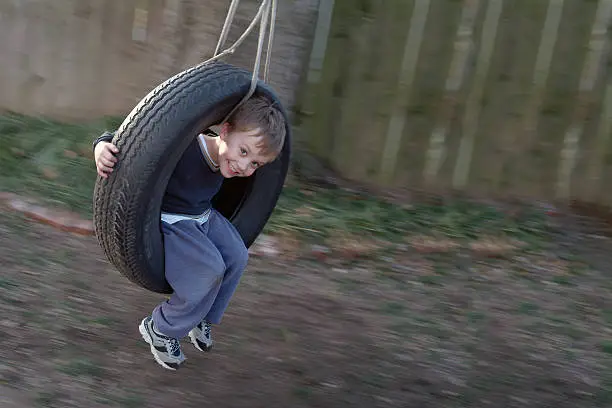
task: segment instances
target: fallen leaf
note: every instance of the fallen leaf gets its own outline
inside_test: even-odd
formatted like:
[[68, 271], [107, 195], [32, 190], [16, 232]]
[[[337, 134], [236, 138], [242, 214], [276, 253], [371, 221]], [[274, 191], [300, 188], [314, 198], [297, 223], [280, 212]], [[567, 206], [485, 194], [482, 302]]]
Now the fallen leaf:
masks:
[[64, 150], [64, 156], [68, 158], [74, 159], [74, 158], [78, 157], [78, 154], [75, 152], [71, 150], [66, 150], [68, 149]]
[[413, 237], [409, 237], [408, 241], [416, 250], [423, 253], [427, 253], [446, 252], [453, 250], [459, 247], [459, 243], [449, 239], [445, 238], [434, 237], [428, 236], [417, 236]]
[[54, 180], [58, 178], [59, 176], [58, 172], [53, 169], [49, 167], [44, 167], [42, 170], [42, 174], [45, 179], [50, 180]]
[[510, 252], [514, 251], [520, 247], [520, 244], [499, 238], [490, 237], [486, 237], [470, 243], [469, 246], [471, 250], [485, 256], [500, 256]]
[[13, 147], [10, 149], [12, 154], [17, 157], [24, 157], [26, 156], [26, 152], [22, 149], [14, 147]]

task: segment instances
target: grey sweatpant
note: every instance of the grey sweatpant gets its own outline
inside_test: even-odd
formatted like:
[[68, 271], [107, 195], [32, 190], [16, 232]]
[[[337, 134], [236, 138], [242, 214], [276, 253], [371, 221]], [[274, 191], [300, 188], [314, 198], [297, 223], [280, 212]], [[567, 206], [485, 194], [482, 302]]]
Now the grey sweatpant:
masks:
[[167, 336], [179, 339], [183, 337], [202, 320], [206, 320], [213, 324], [219, 324], [239, 282], [248, 260], [248, 251], [235, 227], [224, 217], [213, 209], [207, 221], [203, 223], [192, 220], [183, 220], [172, 224], [162, 221], [165, 255], [165, 269], [166, 279], [174, 291], [171, 297], [157, 306], [152, 315], [156, 329]]

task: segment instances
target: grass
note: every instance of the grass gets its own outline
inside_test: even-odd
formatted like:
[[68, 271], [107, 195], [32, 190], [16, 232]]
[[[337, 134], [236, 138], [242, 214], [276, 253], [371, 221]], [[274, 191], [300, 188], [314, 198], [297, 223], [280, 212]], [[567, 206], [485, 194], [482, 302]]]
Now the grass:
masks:
[[98, 404], [106, 406], [125, 408], [139, 408], [145, 406], [145, 402], [144, 398], [140, 395], [135, 393], [125, 392], [126, 395], [100, 395], [94, 398], [94, 401]]
[[139, 395], [135, 394], [130, 394], [130, 395], [118, 397], [115, 400], [118, 406], [124, 408], [139, 408], [145, 406], [145, 402], [143, 397]]
[[4, 290], [14, 289], [18, 287], [18, 284], [8, 279], [4, 278], [0, 278], [0, 289], [6, 289]]
[[602, 351], [609, 355], [612, 355], [612, 341], [608, 340], [602, 342], [601, 347]]
[[104, 369], [98, 364], [88, 359], [84, 358], [76, 358], [61, 366], [59, 370], [64, 373], [74, 377], [88, 376], [98, 378], [102, 377], [104, 373]]
[[13, 192], [35, 197], [47, 203], [51, 203], [87, 215], [91, 214], [91, 196], [96, 175], [95, 168], [91, 155], [91, 144], [94, 138], [104, 130], [116, 128], [121, 121], [112, 118], [89, 123], [70, 124], [18, 115], [2, 115], [0, 119], [0, 190]]
[[[590, 271], [574, 258], [564, 261], [574, 269], [547, 271], [548, 266], [523, 262], [524, 273], [519, 273], [512, 263], [512, 256], [476, 261], [477, 244], [519, 242], [523, 244], [504, 251], [522, 252], [527, 260], [549, 244], [551, 234], [545, 214], [532, 208], [508, 211], [496, 206], [457, 199], [439, 203], [415, 203], [410, 206], [396, 205], [375, 197], [342, 189], [325, 189], [289, 183], [282, 192], [277, 206], [265, 229], [266, 234], [294, 236], [301, 243], [316, 243], [326, 246], [346, 238], [342, 245], [377, 240], [384, 243], [383, 247], [373, 250], [366, 262], [366, 275], [351, 275], [352, 265], [346, 264], [329, 276], [343, 297], [359, 299], [370, 304], [389, 330], [394, 333], [400, 350], [408, 344], [424, 348], [422, 358], [435, 367], [450, 363], [445, 350], [456, 346], [474, 354], [489, 352], [480, 343], [458, 336], [458, 329], [480, 338], [495, 321], [496, 313], [482, 305], [473, 307], [451, 298], [459, 284], [483, 294], [501, 287], [520, 286], [525, 278], [536, 281], [552, 281], [563, 291], [575, 290], [576, 284], [588, 277]], [[119, 120], [73, 125], [12, 115], [0, 117], [0, 190], [16, 192], [90, 216], [92, 190], [96, 175], [91, 155], [91, 140], [105, 129], [116, 128]], [[69, 376], [100, 378], [108, 374], [105, 365], [79, 356], [74, 356], [55, 370]], [[47, 257], [32, 257], [29, 249], [21, 249], [21, 263], [35, 269], [49, 269], [49, 264], [59, 268], [69, 267], [77, 254], [67, 250], [55, 252]], [[511, 318], [545, 320], [552, 315], [544, 301], [529, 301], [525, 299], [508, 305], [507, 315]], [[114, 319], [103, 316], [92, 317], [78, 313], [80, 305], [66, 299], [59, 307], [68, 309], [80, 323], [111, 327], [119, 324]], [[564, 323], [545, 328], [576, 341], [584, 341], [584, 330]], [[135, 407], [144, 406], [144, 400], [137, 394], [106, 401], [112, 406]], [[282, 326], [274, 339], [284, 344], [296, 343], [300, 338], [291, 327]], [[94, 289], [86, 280], [71, 277], [69, 285], [85, 298]], [[292, 392], [298, 400], [308, 400], [316, 394], [310, 387], [296, 386]], [[0, 277], [0, 290], [9, 293], [18, 289], [16, 280]], [[359, 383], [373, 389], [384, 389], [388, 384], [374, 376]], [[612, 342], [598, 341], [599, 353], [612, 356]], [[54, 395], [41, 395], [39, 405], [53, 404]], [[612, 311], [601, 312], [601, 321], [612, 322]], [[257, 278], [278, 282], [277, 274], [267, 277], [262, 272]], [[574, 317], [586, 313], [575, 309]], [[12, 305], [12, 298], [5, 298]]]
[[395, 302], [387, 302], [381, 307], [381, 311], [383, 314], [396, 315], [400, 315], [404, 312], [405, 308], [405, 305], [401, 303]]
[[[301, 186], [289, 185], [284, 190], [265, 231], [272, 233], [290, 233], [315, 241], [336, 239], [338, 234], [360, 237], [368, 236], [393, 242], [403, 242], [408, 231], [413, 234], [445, 236], [458, 241], [469, 241], [485, 235], [519, 240], [534, 248], [542, 244], [542, 237], [546, 235], [546, 225], [543, 214], [532, 209], [510, 214], [492, 206], [457, 200], [443, 204], [418, 203], [411, 207], [398, 206], [377, 198], [340, 189], [305, 189]], [[3, 115], [0, 119], [0, 191], [8, 191], [35, 197], [47, 203], [72, 210], [86, 216], [91, 216], [92, 193], [96, 175], [91, 153], [91, 141], [104, 130], [117, 128], [121, 119], [111, 118], [82, 124], [70, 124], [16, 115]], [[437, 277], [428, 284], [436, 284]]]
[[54, 405], [57, 400], [61, 397], [58, 393], [54, 392], [49, 392], [43, 391], [45, 392], [39, 392], [36, 398], [35, 399], [35, 403], [37, 407], [50, 407]]
[[[357, 397], [369, 398], [365, 405], [423, 404], [426, 400], [437, 406], [477, 405], [483, 400], [494, 401], [497, 395], [513, 395], [535, 405], [552, 405], [551, 396], [542, 387], [558, 392], [567, 389], [584, 389], [600, 402], [612, 400], [609, 382], [598, 388], [584, 383], [575, 373], [584, 373], [592, 383], [604, 376], [605, 366], [612, 366], [612, 345], [604, 329], [612, 325], [612, 309], [596, 309], [609, 290], [598, 285], [602, 278], [586, 266], [576, 275], [570, 265], [582, 265], [578, 256], [564, 261], [534, 250], [549, 244], [547, 220], [531, 208], [513, 214], [491, 206], [463, 201], [402, 207], [342, 189], [325, 190], [290, 184], [284, 191], [266, 230], [272, 234], [294, 234], [301, 242], [332, 241], [339, 232], [364, 241], [366, 232], [390, 245], [375, 255], [349, 264], [329, 256], [321, 261], [308, 258], [291, 260], [256, 258], [231, 311], [229, 322], [220, 333], [222, 360], [207, 359], [182, 374], [181, 389], [185, 391], [185, 406], [199, 403], [203, 368], [225, 360], [217, 376], [204, 379], [215, 392], [209, 396], [213, 404], [236, 396], [235, 390], [221, 386], [244, 372], [264, 372], [261, 381], [245, 376], [241, 388], [261, 390], [278, 386], [285, 394], [270, 392], [261, 398], [290, 398], [294, 405], [319, 406], [324, 398], [339, 407], [341, 400], [358, 407]], [[18, 224], [7, 229], [0, 251], [15, 258], [0, 280], [0, 295], [5, 295], [7, 308], [26, 311], [15, 315], [21, 329], [44, 334], [51, 344], [69, 344], [68, 354], [44, 345], [39, 353], [25, 356], [28, 373], [57, 381], [60, 393], [33, 394], [38, 406], [61, 406], [69, 396], [82, 403], [87, 400], [99, 406], [126, 407], [156, 406], [157, 396], [146, 391], [152, 386], [161, 386], [161, 392], [176, 392], [174, 382], [161, 384], [154, 369], [143, 371], [143, 379], [129, 377], [130, 370], [115, 358], [122, 355], [140, 365], [140, 355], [149, 355], [148, 347], [135, 336], [118, 350], [114, 337], [135, 323], [148, 293], [132, 295], [119, 289], [118, 282], [131, 285], [101, 263], [90, 263], [87, 239], [73, 244], [58, 238], [62, 233], [54, 231], [48, 236], [21, 233]], [[475, 256], [470, 244], [483, 241], [483, 236], [499, 240], [512, 239], [530, 243], [528, 253], [492, 259]], [[461, 246], [420, 253], [412, 244], [415, 237], [431, 237], [434, 243], [442, 237]], [[77, 195], [73, 205], [87, 209], [91, 198]], [[35, 182], [33, 166], [23, 166], [24, 176]], [[31, 259], [33, 249], [49, 262], [36, 264]], [[8, 330], [5, 351], [19, 340]], [[58, 154], [58, 169], [69, 158]], [[278, 370], [297, 367], [280, 378]], [[527, 282], [517, 271], [522, 268], [531, 279]], [[105, 349], [106, 353], [94, 356], [89, 350]], [[22, 274], [24, 268], [44, 274]], [[116, 383], [136, 389], [114, 389]], [[67, 191], [77, 186], [56, 184]], [[1, 176], [20, 178], [17, 172]], [[35, 194], [45, 194], [30, 184]], [[328, 382], [338, 386], [323, 387]]]
[[287, 186], [280, 198], [272, 218], [266, 229], [272, 233], [291, 232], [315, 241], [332, 238], [339, 231], [355, 236], [364, 237], [371, 236], [393, 242], [402, 242], [408, 232], [413, 235], [443, 236], [463, 242], [474, 240], [485, 235], [517, 240], [527, 243], [532, 249], [544, 244], [543, 238], [549, 234], [544, 214], [534, 209], [527, 208], [520, 212], [509, 214], [498, 208], [474, 202], [458, 200], [443, 204], [418, 203], [410, 207], [403, 207], [386, 202], [378, 198], [339, 189], [304, 189], [299, 186]]
[[532, 315], [538, 312], [539, 307], [538, 305], [531, 302], [522, 302], [519, 306], [518, 311], [519, 309], [519, 313], [527, 315]]

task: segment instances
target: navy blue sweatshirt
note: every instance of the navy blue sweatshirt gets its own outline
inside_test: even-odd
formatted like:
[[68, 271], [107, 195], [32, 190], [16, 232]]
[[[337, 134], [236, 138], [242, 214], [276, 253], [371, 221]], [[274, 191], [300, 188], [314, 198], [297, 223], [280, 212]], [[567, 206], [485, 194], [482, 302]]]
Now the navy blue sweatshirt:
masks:
[[[194, 138], [178, 162], [169, 180], [162, 202], [162, 212], [192, 215], [198, 215], [203, 213], [211, 207], [211, 200], [219, 190], [224, 179], [220, 172], [214, 172], [207, 163], [200, 148], [197, 138]], [[100, 141], [111, 142], [114, 135], [110, 132], [106, 132], [94, 141], [93, 148]]]

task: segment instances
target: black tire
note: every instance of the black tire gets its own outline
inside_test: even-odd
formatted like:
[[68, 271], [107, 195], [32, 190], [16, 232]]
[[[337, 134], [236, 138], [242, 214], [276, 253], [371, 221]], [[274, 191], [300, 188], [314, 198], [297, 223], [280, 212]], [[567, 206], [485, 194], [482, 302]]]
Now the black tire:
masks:
[[[139, 102], [117, 130], [113, 143], [120, 149], [115, 169], [107, 179], [97, 178], [94, 189], [93, 214], [96, 236], [108, 259], [129, 280], [153, 292], [169, 294], [173, 291], [165, 279], [163, 241], [160, 226], [161, 201], [170, 176], [182, 154], [198, 132], [220, 122], [248, 91], [251, 79], [250, 72], [222, 62], [215, 62], [196, 66], [179, 73], [158, 86]], [[213, 201], [213, 206], [233, 223], [241, 235], [247, 248], [251, 245], [265, 225], [275, 206], [282, 189], [289, 166], [291, 140], [288, 116], [274, 91], [264, 83], [260, 82], [255, 92], [266, 95], [278, 102], [287, 122], [287, 137], [283, 150], [276, 160], [258, 170], [249, 178], [227, 179]]]

